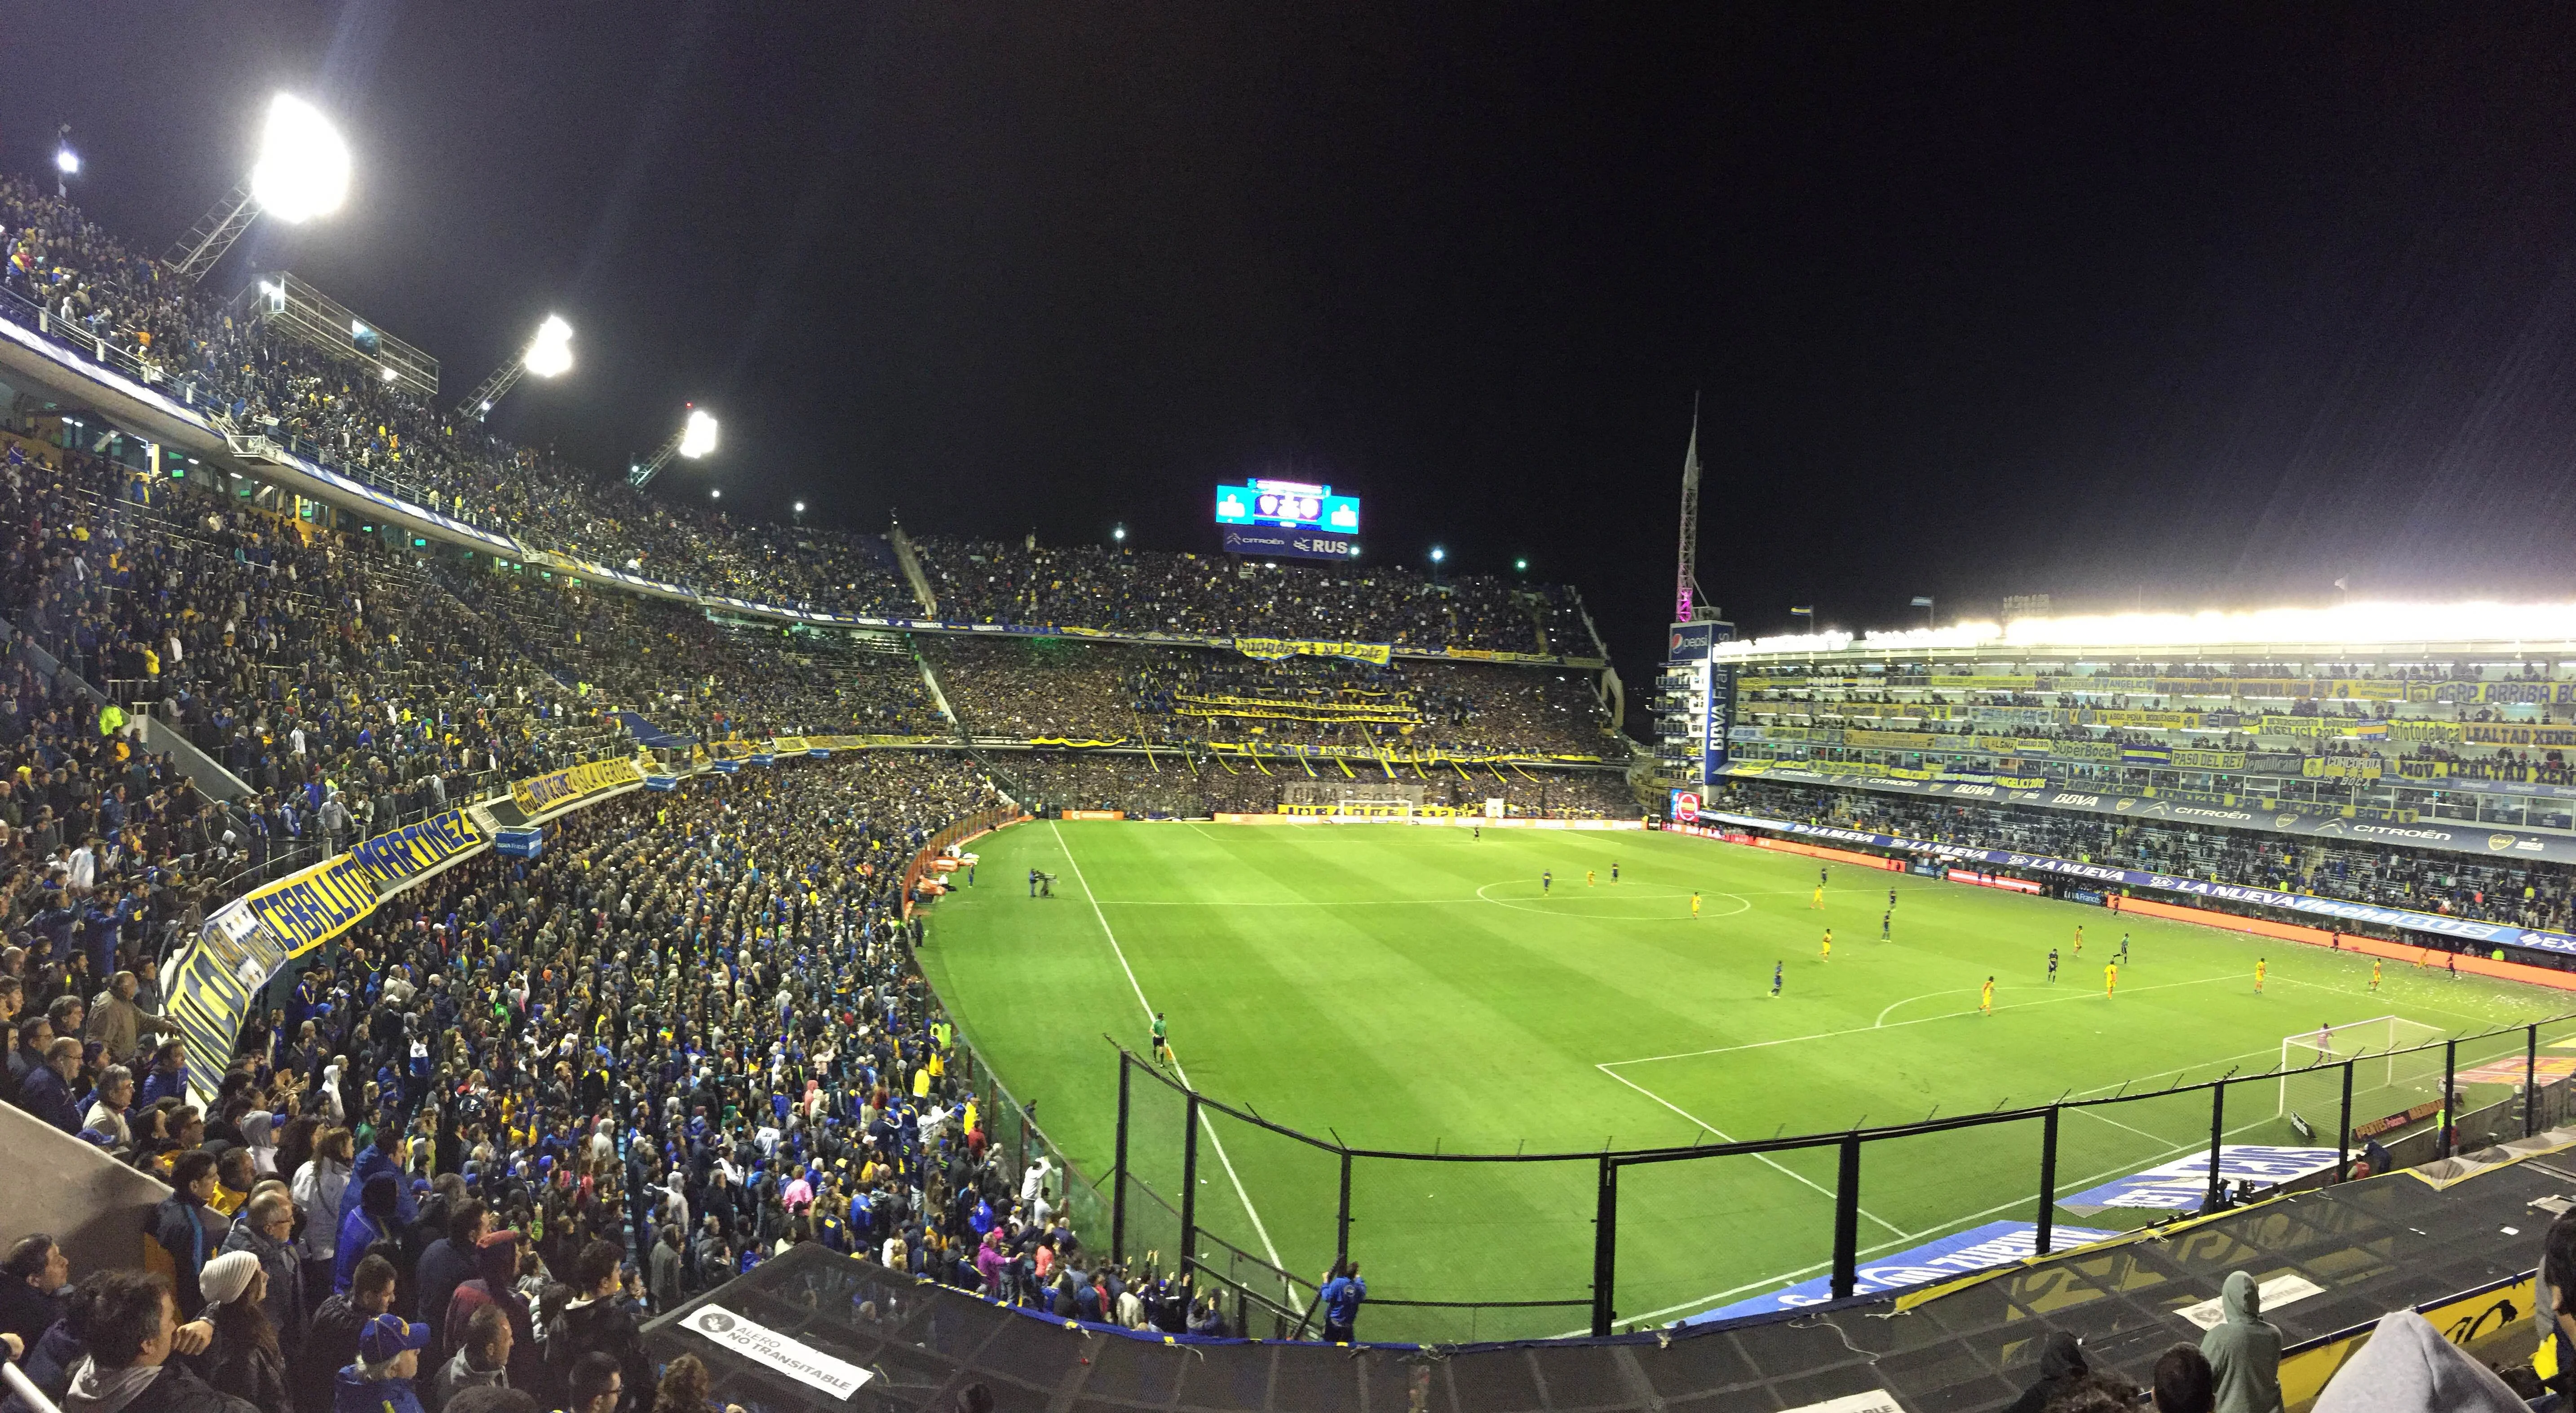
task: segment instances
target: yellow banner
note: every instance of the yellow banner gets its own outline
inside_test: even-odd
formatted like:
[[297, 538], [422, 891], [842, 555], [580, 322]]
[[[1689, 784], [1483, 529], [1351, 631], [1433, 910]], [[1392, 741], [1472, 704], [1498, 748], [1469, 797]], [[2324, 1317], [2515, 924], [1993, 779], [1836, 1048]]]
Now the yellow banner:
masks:
[[2171, 765], [2189, 769], [2240, 770], [2245, 767], [2246, 753], [2238, 751], [2186, 748], [2176, 748], [2171, 753]]
[[[1903, 732], [1857, 729], [1843, 731], [1843, 743], [1850, 746], [1859, 746], [1918, 750], [1931, 748], [1944, 742], [1944, 738], [1931, 733]], [[1960, 738], [1946, 738], [1953, 743]]]
[[2355, 735], [2364, 722], [2354, 718], [2300, 716], [2266, 713], [2259, 718], [2259, 733], [2315, 737], [2337, 737]]
[[2383, 763], [2376, 757], [2310, 757], [2301, 761], [2301, 775], [2308, 778], [2349, 779], [2379, 779], [2384, 772]]
[[2467, 743], [2517, 747], [2576, 747], [2576, 726], [2548, 726], [2505, 723], [2468, 723], [2463, 725], [2464, 736]]
[[[636, 783], [642, 777], [633, 760], [621, 758], [592, 762], [511, 784], [511, 794], [521, 811], [532, 817], [605, 789]], [[727, 755], [737, 760], [755, 752], [746, 747], [739, 756]]]
[[1936, 689], [1995, 690], [2033, 690], [2041, 680], [2035, 676], [1933, 675], [1927, 679], [1928, 685]]
[[2083, 711], [2081, 720], [2086, 724], [2119, 727], [2177, 729], [2200, 729], [2203, 724], [2202, 714], [2197, 712], [2157, 710], [2096, 710]]
[[2455, 722], [2401, 719], [2389, 722], [2389, 739], [2400, 742], [2418, 743], [2435, 742], [2462, 742], [2465, 738], [2463, 724]]
[[1233, 640], [1236, 650], [1254, 658], [1272, 660], [1301, 655], [1353, 658], [1383, 665], [1392, 661], [1391, 644], [1345, 641], [1295, 640], [1239, 637]]

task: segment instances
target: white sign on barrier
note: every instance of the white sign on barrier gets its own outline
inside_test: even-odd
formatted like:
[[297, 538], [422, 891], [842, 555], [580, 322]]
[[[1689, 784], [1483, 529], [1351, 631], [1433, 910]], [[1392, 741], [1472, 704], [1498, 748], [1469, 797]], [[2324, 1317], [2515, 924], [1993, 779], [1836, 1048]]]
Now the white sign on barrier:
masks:
[[686, 1327], [748, 1359], [776, 1369], [845, 1401], [875, 1376], [873, 1372], [834, 1357], [800, 1341], [717, 1306], [707, 1304], [688, 1316]]

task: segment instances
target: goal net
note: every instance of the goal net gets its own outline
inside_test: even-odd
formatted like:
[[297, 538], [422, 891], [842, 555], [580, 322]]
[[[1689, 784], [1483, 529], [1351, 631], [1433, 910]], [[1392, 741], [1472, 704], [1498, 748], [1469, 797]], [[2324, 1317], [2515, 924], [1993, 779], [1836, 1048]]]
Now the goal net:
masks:
[[2330, 1141], [2342, 1117], [2344, 1063], [2352, 1063], [2353, 1121], [2359, 1123], [2404, 1111], [2420, 1103], [2438, 1101], [2442, 1075], [2444, 1030], [2391, 1015], [2333, 1025], [2288, 1036], [2281, 1043], [2279, 1116]]

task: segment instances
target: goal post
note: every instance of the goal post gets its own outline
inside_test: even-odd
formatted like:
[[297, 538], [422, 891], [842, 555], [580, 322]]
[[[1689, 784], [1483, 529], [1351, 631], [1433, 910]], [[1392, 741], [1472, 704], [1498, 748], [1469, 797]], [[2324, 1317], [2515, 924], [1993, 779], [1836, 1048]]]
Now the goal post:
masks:
[[2343, 1063], [2352, 1062], [2355, 1115], [2373, 1117], [2407, 1108], [2420, 1090], [2425, 1098], [2438, 1097], [2443, 1057], [2439, 1046], [2448, 1034], [2439, 1027], [2390, 1015], [2331, 1025], [2283, 1037], [2280, 1054], [2279, 1119], [2295, 1120], [2320, 1133], [2331, 1133], [2341, 1119]]

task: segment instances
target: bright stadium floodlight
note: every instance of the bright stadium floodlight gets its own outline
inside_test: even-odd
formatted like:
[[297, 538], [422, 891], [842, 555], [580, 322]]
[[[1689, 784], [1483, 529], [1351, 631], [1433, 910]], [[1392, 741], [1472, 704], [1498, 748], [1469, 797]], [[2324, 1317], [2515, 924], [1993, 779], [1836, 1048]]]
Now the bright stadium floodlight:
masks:
[[710, 498], [720, 500], [721, 496], [721, 488], [710, 488]]
[[457, 421], [483, 419], [527, 374], [550, 379], [570, 370], [574, 362], [569, 347], [574, 330], [560, 315], [548, 314], [523, 352], [497, 369], [457, 406], [453, 415]]
[[716, 448], [718, 437], [718, 420], [691, 404], [683, 427], [649, 457], [631, 464], [628, 478], [631, 486], [640, 489], [649, 484], [675, 455], [695, 459], [703, 458]]
[[80, 168], [80, 160], [75, 152], [67, 146], [59, 149], [56, 155], [56, 165], [59, 172], [66, 176], [79, 174]]
[[716, 449], [718, 438], [718, 420], [702, 410], [691, 408], [677, 450], [679, 456], [690, 459], [701, 459]]
[[1429, 552], [1429, 558], [1435, 564], [1443, 562], [1445, 558], [1445, 550], [1435, 545]]
[[259, 154], [248, 176], [213, 206], [162, 260], [174, 274], [191, 281], [201, 280], [261, 214], [289, 224], [299, 224], [338, 210], [348, 195], [352, 166], [348, 146], [327, 118], [305, 101], [282, 92], [272, 98], [263, 127]]
[[81, 160], [69, 141], [70, 126], [67, 122], [58, 125], [58, 146], [54, 161], [57, 172], [57, 198], [66, 198], [68, 194], [67, 180], [81, 171]]
[[263, 132], [261, 154], [251, 174], [251, 191], [262, 211], [290, 225], [335, 212], [346, 200], [351, 174], [350, 154], [341, 136], [317, 109], [290, 94], [280, 93], [273, 97]]

